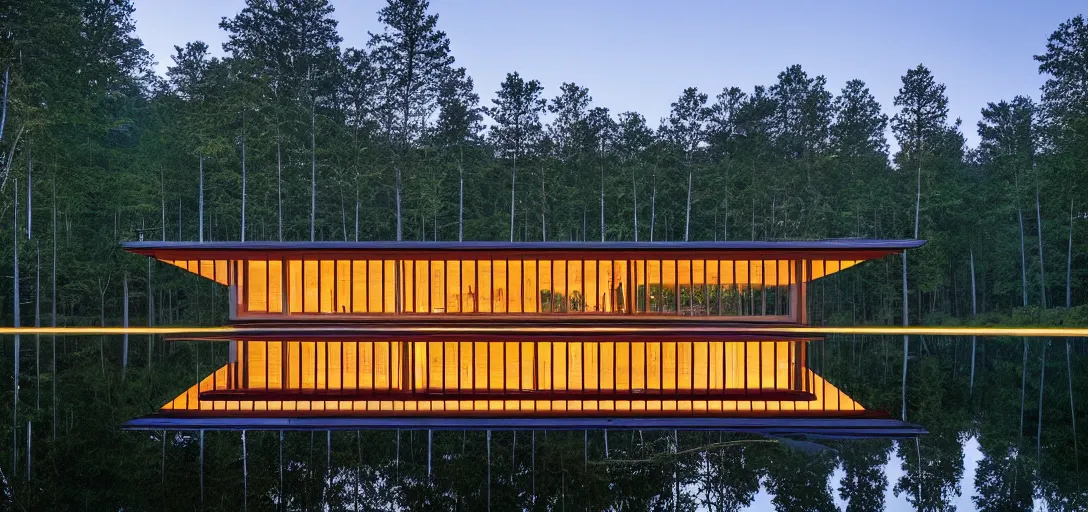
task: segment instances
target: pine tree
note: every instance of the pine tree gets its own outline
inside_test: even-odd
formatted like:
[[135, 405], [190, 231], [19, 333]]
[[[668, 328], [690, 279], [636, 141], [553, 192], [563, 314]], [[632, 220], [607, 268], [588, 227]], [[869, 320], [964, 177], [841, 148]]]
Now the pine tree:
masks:
[[381, 105], [385, 129], [390, 145], [396, 149], [397, 160], [394, 164], [394, 191], [396, 211], [396, 240], [403, 239], [403, 217], [402, 206], [404, 175], [409, 162], [409, 150], [425, 133], [426, 125], [437, 105], [437, 97], [443, 81], [453, 63], [446, 34], [437, 28], [438, 15], [428, 13], [429, 4], [428, 0], [389, 0], [388, 4], [378, 12], [379, 21], [386, 26], [383, 32], [370, 35], [369, 46], [383, 82]]
[[896, 156], [896, 162], [902, 168], [917, 168], [916, 181], [917, 196], [914, 219], [914, 238], [918, 237], [919, 232], [922, 174], [925, 156], [934, 152], [940, 138], [947, 128], [948, 100], [945, 94], [945, 85], [937, 83], [928, 69], [922, 64], [909, 70], [902, 78], [903, 84], [894, 100], [894, 105], [902, 109], [892, 119], [892, 130], [896, 137], [901, 149]]
[[684, 240], [689, 240], [690, 236], [692, 201], [692, 188], [696, 153], [700, 151], [706, 139], [706, 123], [710, 113], [707, 106], [708, 96], [699, 92], [697, 88], [691, 87], [685, 89], [680, 98], [671, 105], [670, 117], [662, 120], [660, 129], [662, 137], [669, 142], [680, 155], [687, 172], [687, 189], [685, 215]]
[[543, 88], [537, 80], [525, 80], [517, 73], [509, 73], [497, 92], [492, 106], [486, 109], [486, 113], [492, 118], [495, 124], [490, 127], [489, 138], [500, 156], [507, 158], [511, 161], [510, 241], [514, 241], [515, 229], [517, 166], [519, 160], [529, 154], [542, 135], [540, 116], [546, 107], [546, 101], [542, 98]]

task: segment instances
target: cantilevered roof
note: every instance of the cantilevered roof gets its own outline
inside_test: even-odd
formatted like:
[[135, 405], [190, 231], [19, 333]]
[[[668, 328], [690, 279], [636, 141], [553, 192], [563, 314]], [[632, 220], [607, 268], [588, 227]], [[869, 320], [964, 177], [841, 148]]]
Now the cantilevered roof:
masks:
[[922, 246], [925, 240], [824, 239], [826, 240], [690, 242], [427, 242], [312, 242], [238, 241], [218, 242], [142, 241], [122, 243], [123, 249], [134, 253], [169, 260], [229, 259], [233, 260], [264, 259], [273, 256], [300, 256], [306, 258], [332, 258], [349, 255], [353, 258], [409, 256], [413, 258], [440, 258], [456, 255], [466, 258], [496, 256], [507, 258], [543, 258], [561, 256], [565, 258], [638, 259], [655, 258], [735, 256], [749, 258], [811, 258], [860, 260], [877, 258]]

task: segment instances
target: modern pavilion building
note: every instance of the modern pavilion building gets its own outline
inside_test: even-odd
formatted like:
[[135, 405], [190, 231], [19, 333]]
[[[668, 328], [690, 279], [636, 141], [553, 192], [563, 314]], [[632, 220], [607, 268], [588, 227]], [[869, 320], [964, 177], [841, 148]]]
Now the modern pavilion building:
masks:
[[[820, 340], [789, 335], [788, 328], [806, 325], [807, 284], [867, 260], [921, 246], [923, 241], [830, 240], [797, 242], [549, 243], [131, 242], [124, 249], [172, 264], [227, 286], [230, 298], [230, 320], [240, 331], [230, 336], [229, 362], [152, 414], [126, 423], [128, 429], [593, 428], [701, 428], [769, 433], [810, 433], [838, 436], [914, 436], [923, 430], [862, 406], [808, 367], [808, 344]], [[753, 326], [764, 327], [758, 336], [745, 332]]]

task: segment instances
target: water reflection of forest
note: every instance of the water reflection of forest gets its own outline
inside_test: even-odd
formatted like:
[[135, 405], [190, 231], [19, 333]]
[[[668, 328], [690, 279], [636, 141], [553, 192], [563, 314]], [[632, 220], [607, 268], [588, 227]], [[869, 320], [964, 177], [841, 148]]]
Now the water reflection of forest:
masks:
[[[622, 431], [441, 431], [285, 432], [246, 432], [244, 443], [240, 432], [205, 432], [202, 470], [197, 432], [147, 432], [121, 432], [118, 423], [153, 408], [192, 379], [196, 360], [187, 345], [178, 347], [152, 378], [131, 370], [124, 388], [109, 383], [117, 377], [90, 364], [72, 370], [75, 375], [59, 382], [58, 440], [35, 445], [32, 487], [23, 484], [23, 470], [13, 479], [18, 503], [28, 509], [55, 508], [193, 510], [201, 501], [201, 477], [206, 510], [275, 509], [282, 499], [291, 510], [340, 509], [483, 510], [531, 509], [536, 510], [737, 510], [770, 506], [778, 510], [873, 510], [900, 505], [924, 509], [1024, 510], [1041, 501], [1056, 511], [1084, 508], [1077, 457], [1083, 442], [1074, 442], [1071, 404], [1083, 426], [1087, 380], [1081, 373], [1069, 378], [1064, 341], [1029, 340], [1026, 373], [1022, 340], [979, 340], [973, 390], [971, 389], [971, 339], [913, 338], [909, 362], [906, 418], [931, 432], [916, 441], [761, 438], [724, 432]], [[902, 338], [838, 337], [812, 346], [812, 367], [868, 407], [900, 413]], [[1082, 363], [1088, 356], [1076, 339], [1069, 353], [1070, 368]], [[49, 429], [49, 412], [44, 402], [37, 428]], [[88, 343], [86, 358], [97, 363], [97, 347]], [[214, 356], [203, 353], [203, 372]]]

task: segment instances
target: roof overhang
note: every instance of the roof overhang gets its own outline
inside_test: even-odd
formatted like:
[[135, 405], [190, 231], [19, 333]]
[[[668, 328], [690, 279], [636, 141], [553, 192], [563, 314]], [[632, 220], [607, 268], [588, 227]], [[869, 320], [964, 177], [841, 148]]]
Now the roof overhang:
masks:
[[796, 259], [857, 260], [875, 259], [925, 245], [925, 240], [889, 240], [833, 239], [829, 240], [795, 241], [662, 242], [270, 242], [262, 241], [240, 242], [171, 242], [154, 241], [124, 242], [121, 247], [130, 252], [165, 260], [189, 260], [312, 259], [599, 259], [607, 260], [636, 259]]

